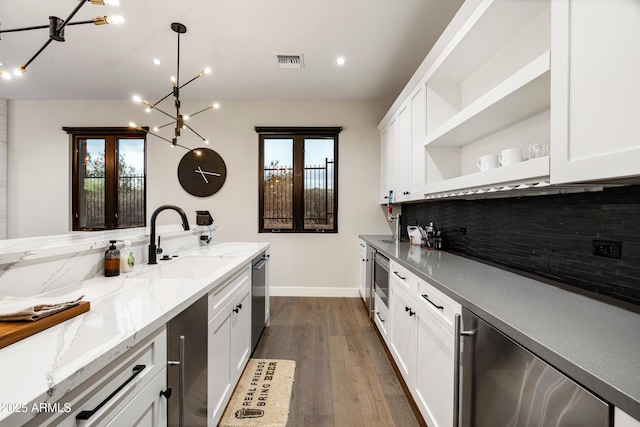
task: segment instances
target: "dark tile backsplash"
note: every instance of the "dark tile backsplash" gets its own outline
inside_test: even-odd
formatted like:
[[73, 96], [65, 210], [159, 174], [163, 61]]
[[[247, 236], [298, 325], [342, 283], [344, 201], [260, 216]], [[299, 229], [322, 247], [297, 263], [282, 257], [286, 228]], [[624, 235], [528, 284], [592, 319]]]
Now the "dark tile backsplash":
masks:
[[[407, 204], [402, 207], [401, 225], [405, 235], [407, 225], [427, 225], [431, 220], [442, 232], [445, 249], [545, 277], [640, 305], [640, 186], [609, 188], [599, 192], [560, 195], [478, 200], [456, 200]], [[592, 239], [622, 241], [621, 259], [597, 257], [592, 254]], [[461, 231], [461, 227], [466, 227], [466, 235]]]

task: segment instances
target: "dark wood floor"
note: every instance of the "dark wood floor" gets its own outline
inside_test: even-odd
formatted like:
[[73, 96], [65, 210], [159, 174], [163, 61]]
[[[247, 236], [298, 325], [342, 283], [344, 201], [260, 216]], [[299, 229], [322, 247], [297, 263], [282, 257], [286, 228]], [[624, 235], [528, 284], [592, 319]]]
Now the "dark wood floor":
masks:
[[368, 318], [366, 310], [360, 298], [313, 298], [271, 297], [271, 324], [265, 331], [252, 357], [296, 360], [295, 382], [293, 387], [288, 426], [292, 427], [303, 426], [400, 426], [405, 427], [422, 425], [417, 420], [374, 327]]

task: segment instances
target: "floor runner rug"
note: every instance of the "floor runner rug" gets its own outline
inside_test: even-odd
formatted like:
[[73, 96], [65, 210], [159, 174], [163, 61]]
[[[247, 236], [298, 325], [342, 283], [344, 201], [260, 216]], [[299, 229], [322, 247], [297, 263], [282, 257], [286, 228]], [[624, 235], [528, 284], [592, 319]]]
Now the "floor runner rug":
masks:
[[272, 427], [285, 427], [287, 423], [290, 402], [295, 370], [295, 361], [268, 359], [249, 359], [241, 378], [232, 396], [219, 425], [221, 427], [244, 427], [249, 426]]

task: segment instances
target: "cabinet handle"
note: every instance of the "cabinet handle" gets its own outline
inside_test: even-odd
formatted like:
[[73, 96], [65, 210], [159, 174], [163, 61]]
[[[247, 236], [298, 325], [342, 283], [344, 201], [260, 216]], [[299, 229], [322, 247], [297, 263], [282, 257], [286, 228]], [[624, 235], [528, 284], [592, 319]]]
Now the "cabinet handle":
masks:
[[117, 394], [128, 384], [146, 368], [146, 365], [135, 365], [133, 368], [133, 372], [131, 376], [114, 391], [107, 397], [97, 406], [92, 410], [81, 411], [76, 417], [77, 420], [82, 420], [86, 421], [98, 411], [107, 403]]
[[394, 274], [398, 277], [403, 280], [406, 280], [406, 277], [403, 277], [399, 275], [397, 271], [394, 271]]
[[439, 310], [443, 310], [444, 308], [444, 306], [441, 306], [437, 305], [428, 298], [428, 295], [424, 294], [421, 295], [421, 296], [432, 305], [437, 309]]
[[[462, 337], [472, 336], [475, 335], [475, 330], [467, 331], [461, 331], [461, 314], [455, 314], [454, 325], [454, 367], [453, 414], [453, 427], [459, 427], [460, 393], [460, 365], [461, 361], [460, 346], [460, 341]], [[472, 378], [472, 371], [465, 371], [465, 376]]]
[[179, 341], [179, 361], [168, 361], [167, 364], [170, 365], [179, 365], [179, 394], [178, 392], [179, 403], [178, 407], [179, 413], [179, 427], [183, 427], [184, 423], [184, 407], [185, 385], [185, 336], [180, 334]]

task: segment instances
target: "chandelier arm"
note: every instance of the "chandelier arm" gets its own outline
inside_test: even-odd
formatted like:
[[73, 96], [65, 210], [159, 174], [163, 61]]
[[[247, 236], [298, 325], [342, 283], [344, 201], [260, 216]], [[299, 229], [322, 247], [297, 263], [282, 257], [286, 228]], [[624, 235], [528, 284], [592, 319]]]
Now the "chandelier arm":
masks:
[[203, 141], [206, 141], [206, 139], [204, 138], [190, 126], [189, 125], [185, 123], [186, 128], [187, 128], [193, 132], [196, 135]]
[[47, 41], [25, 64], [21, 66], [21, 69], [25, 69], [29, 66], [32, 61], [36, 59], [39, 55], [53, 40], [54, 39], [49, 38]]
[[156, 110], [169, 117], [173, 119], [174, 121], [178, 119], [177, 118], [166, 112], [159, 108], [155, 107], [153, 107], [152, 110]]
[[193, 117], [194, 116], [210, 109], [214, 107], [211, 105], [201, 110], [189, 115], [189, 117]]
[[0, 34], [3, 33], [19, 32], [40, 29], [44, 29], [49, 28], [49, 25], [41, 25], [39, 26], [35, 26], [19, 28], [10, 29], [4, 30], [0, 30]]
[[156, 127], [158, 128], [156, 129], [160, 129], [176, 123], [176, 121], [174, 121], [169, 123]]
[[79, 3], [69, 15], [63, 22], [57, 30], [59, 32], [63, 30], [65, 26], [70, 25], [69, 22], [77, 13], [80, 9], [83, 6], [88, 2], [91, 0], [81, 0]]
[[154, 107], [163, 101], [168, 98], [168, 97], [173, 95], [173, 92], [170, 92], [158, 101], [152, 105]]
[[200, 73], [185, 83], [179, 86], [180, 90], [181, 89], [190, 83], [197, 79], [203, 75], [204, 74]]

